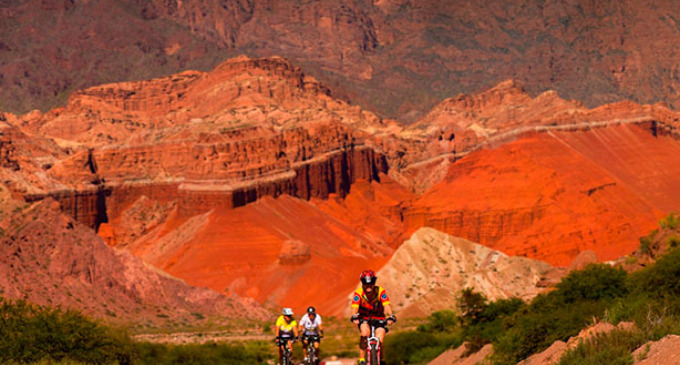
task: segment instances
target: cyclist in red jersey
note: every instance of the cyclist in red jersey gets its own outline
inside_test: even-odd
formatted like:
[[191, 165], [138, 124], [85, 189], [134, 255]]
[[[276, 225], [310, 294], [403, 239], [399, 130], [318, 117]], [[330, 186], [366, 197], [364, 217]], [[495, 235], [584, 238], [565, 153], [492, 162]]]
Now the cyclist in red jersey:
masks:
[[[364, 270], [360, 276], [361, 286], [354, 293], [351, 304], [351, 321], [359, 326], [361, 335], [359, 347], [360, 347], [360, 354], [359, 365], [365, 365], [365, 361], [367, 345], [367, 340], [370, 335], [370, 329], [369, 325], [366, 321], [372, 319], [387, 320], [388, 325], [396, 322], [396, 318], [392, 310], [389, 297], [386, 292], [382, 287], [376, 285], [377, 277], [372, 270]], [[375, 329], [375, 335], [380, 339], [380, 343], [384, 343], [384, 337], [387, 331], [384, 327]]]

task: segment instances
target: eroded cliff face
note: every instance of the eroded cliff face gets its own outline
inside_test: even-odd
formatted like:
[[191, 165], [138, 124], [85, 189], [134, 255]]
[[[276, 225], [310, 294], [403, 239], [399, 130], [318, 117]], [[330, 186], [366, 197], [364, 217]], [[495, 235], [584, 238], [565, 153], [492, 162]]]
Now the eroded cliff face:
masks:
[[104, 85], [75, 93], [66, 107], [43, 114], [37, 113], [13, 118], [11, 123], [27, 131], [55, 139], [71, 154], [56, 161], [45, 174], [61, 184], [59, 190], [48, 188], [33, 192], [25, 198], [32, 201], [50, 196], [62, 203], [62, 208], [93, 228], [116, 217], [130, 204], [142, 195], [165, 202], [177, 200], [179, 215], [192, 216], [218, 207], [233, 208], [255, 201], [261, 197], [287, 194], [305, 199], [327, 198], [329, 194], [346, 195], [356, 179], [372, 181], [388, 171], [388, 163], [372, 139], [399, 128], [395, 122], [384, 121], [371, 114], [331, 98], [329, 90], [288, 62], [280, 58], [262, 59], [237, 58], [226, 62], [208, 73], [189, 71], [174, 76], [146, 81]]

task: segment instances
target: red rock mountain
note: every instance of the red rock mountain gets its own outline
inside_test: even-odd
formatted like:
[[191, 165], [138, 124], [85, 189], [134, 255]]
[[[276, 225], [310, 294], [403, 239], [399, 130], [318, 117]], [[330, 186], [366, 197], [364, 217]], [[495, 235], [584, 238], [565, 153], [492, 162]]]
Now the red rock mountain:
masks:
[[590, 109], [549, 92], [533, 97], [514, 82], [505, 82], [486, 92], [449, 98], [420, 121], [407, 128], [334, 98], [326, 87], [283, 58], [254, 59], [242, 57], [226, 61], [210, 72], [190, 71], [151, 80], [100, 85], [74, 93], [65, 107], [22, 115], [0, 114], [4, 128], [0, 153], [6, 195], [29, 202], [50, 198], [58, 200], [62, 211], [96, 230], [111, 245], [128, 251], [192, 285], [205, 286], [224, 293], [250, 296], [265, 305], [288, 305], [299, 311], [312, 303], [328, 314], [339, 314], [347, 307], [346, 296], [356, 285], [356, 273], [368, 266], [379, 269], [408, 236], [425, 225], [512, 255], [528, 256], [566, 267], [581, 251], [593, 250], [602, 261], [630, 253], [662, 214], [677, 208], [678, 173], [674, 159], [679, 149], [678, 114], [661, 105], [643, 106], [628, 102]]
[[[533, 98], [513, 82], [506, 82], [486, 92], [470, 96], [462, 95], [445, 101], [421, 121], [410, 127], [405, 133], [430, 136], [431, 144], [442, 144], [442, 130], [456, 137], [449, 143], [456, 152], [430, 160], [447, 168], [444, 180], [430, 188], [430, 180], [416, 179], [424, 193], [403, 216], [412, 231], [424, 225], [515, 255], [520, 255], [544, 260], [554, 265], [567, 265], [581, 251], [594, 250], [601, 261], [615, 259], [625, 252], [631, 252], [639, 245], [638, 238], [654, 228], [659, 218], [680, 206], [680, 201], [674, 193], [680, 186], [680, 171], [674, 161], [680, 147], [677, 131], [679, 116], [662, 106], [641, 106], [628, 102], [588, 109], [577, 103], [563, 100], [551, 91]], [[403, 170], [401, 174], [419, 176], [427, 164], [419, 163]]]
[[295, 1], [272, 0], [258, 1], [236, 0], [143, 1], [135, 0], [51, 1], [32, 0], [0, 4], [0, 103], [0, 109], [21, 112], [63, 103], [72, 91], [107, 82], [152, 78], [188, 69], [211, 69], [228, 56], [243, 53], [259, 57], [283, 56], [295, 62], [359, 104], [382, 115], [414, 121], [442, 99], [463, 92], [477, 92], [507, 79], [519, 80], [534, 94], [553, 89], [567, 97], [585, 101], [590, 106], [628, 99], [643, 103], [664, 101], [677, 108], [678, 99], [677, 52], [674, 46], [680, 37], [676, 22], [680, 12], [674, 1], [625, 0], [589, 1], [530, 0], [519, 3], [512, 1], [441, 1], [385, 0], [366, 2], [351, 0], [326, 0], [302, 3]]

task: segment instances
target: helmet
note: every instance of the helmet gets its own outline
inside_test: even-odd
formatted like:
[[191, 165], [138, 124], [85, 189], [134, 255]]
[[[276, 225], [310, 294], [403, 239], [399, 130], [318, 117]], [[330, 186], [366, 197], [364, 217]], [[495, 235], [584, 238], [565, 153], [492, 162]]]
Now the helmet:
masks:
[[292, 316], [293, 314], [293, 312], [291, 308], [285, 307], [287, 308], [283, 308], [282, 314], [285, 316]]
[[372, 270], [366, 270], [361, 273], [360, 277], [360, 281], [365, 285], [373, 285], [375, 284], [377, 280], [377, 276], [375, 274]]
[[314, 307], [312, 306], [311, 306], [307, 308], [307, 313], [310, 315], [316, 315], [316, 311]]

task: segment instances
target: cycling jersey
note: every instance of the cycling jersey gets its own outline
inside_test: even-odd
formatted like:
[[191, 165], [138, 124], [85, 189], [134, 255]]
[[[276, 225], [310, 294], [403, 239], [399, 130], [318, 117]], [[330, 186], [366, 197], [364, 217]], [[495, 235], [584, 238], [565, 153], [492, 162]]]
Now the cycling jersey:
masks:
[[276, 325], [279, 329], [279, 335], [282, 337], [290, 337], [294, 336], [294, 328], [297, 327], [297, 323], [294, 318], [290, 322], [286, 322], [286, 321], [283, 315], [280, 315], [276, 322]]
[[318, 335], [319, 331], [318, 327], [322, 324], [322, 320], [320, 315], [316, 314], [314, 320], [311, 320], [307, 313], [300, 319], [300, 326], [304, 326], [304, 334], [309, 335]]
[[368, 317], [378, 319], [385, 319], [384, 306], [390, 304], [390, 300], [387, 294], [383, 288], [376, 285], [373, 289], [377, 294], [370, 301], [361, 286], [355, 292], [350, 307], [359, 309], [358, 313], [360, 317], [364, 318]]

